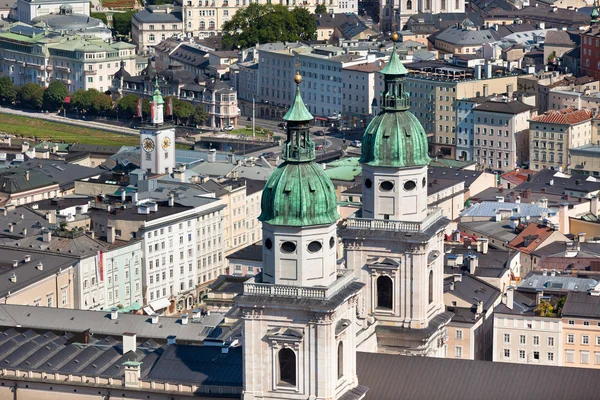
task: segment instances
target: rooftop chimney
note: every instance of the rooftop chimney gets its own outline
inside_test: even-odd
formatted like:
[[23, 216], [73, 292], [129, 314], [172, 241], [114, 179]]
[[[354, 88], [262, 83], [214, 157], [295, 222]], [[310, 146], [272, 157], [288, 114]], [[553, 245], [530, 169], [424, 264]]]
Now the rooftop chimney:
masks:
[[176, 337], [175, 335], [171, 335], [167, 337], [167, 344], [169, 345], [176, 344]]
[[483, 312], [483, 301], [478, 301], [477, 304], [476, 313], [478, 314], [482, 314]]
[[157, 324], [159, 321], [159, 314], [155, 313], [151, 315], [151, 323], [153, 324]]
[[200, 319], [201, 317], [201, 309], [197, 308], [193, 310], [192, 315], [192, 319], [195, 320]]
[[137, 347], [136, 337], [136, 333], [126, 332], [124, 333], [123, 334], [123, 354], [125, 354], [131, 351], [134, 352], [136, 351]]
[[45, 229], [42, 234], [42, 238], [44, 243], [48, 243], [51, 242], [52, 236], [51, 230]]
[[37, 264], [36, 268], [37, 270], [42, 271], [43, 271], [43, 264], [41, 261]]
[[169, 193], [168, 198], [168, 205], [169, 207], [173, 207], [174, 205], [174, 195], [173, 193]]
[[487, 254], [488, 253], [489, 243], [489, 239], [487, 238], [478, 238], [478, 241], [480, 241], [482, 245], [481, 249], [481, 253], [483, 254]]
[[536, 293], [536, 305], [539, 305], [542, 297], [544, 296], [544, 292], [543, 289], [539, 288]]
[[31, 255], [25, 255], [24, 258], [24, 262], [27, 263], [31, 261]]
[[506, 307], [512, 310], [514, 306], [514, 287], [510, 286], [511, 287], [508, 287], [505, 295], [506, 297], [505, 303]]
[[57, 223], [56, 222], [56, 212], [55, 210], [51, 210], [46, 214], [46, 218], [48, 222], [48, 223], [53, 224]]
[[28, 171], [26, 171], [25, 174], [25, 178], [28, 182], [30, 177], [30, 172]]
[[19, 261], [17, 260], [13, 260], [12, 264], [14, 269], [14, 267], [18, 267], [19, 263]]
[[118, 313], [119, 309], [116, 307], [112, 307], [111, 310], [111, 315], [110, 313], [111, 320], [117, 320], [118, 318]]
[[458, 282], [462, 282], [462, 274], [453, 274], [453, 281], [454, 283]]
[[107, 242], [111, 244], [115, 242], [116, 232], [115, 227], [113, 226], [108, 226], [107, 229]]
[[10, 280], [12, 283], [16, 283], [17, 281], [17, 275], [14, 273], [13, 272], [10, 278]]
[[188, 314], [182, 314], [181, 319], [181, 324], [183, 325], [187, 325], [188, 323], [189, 318]]

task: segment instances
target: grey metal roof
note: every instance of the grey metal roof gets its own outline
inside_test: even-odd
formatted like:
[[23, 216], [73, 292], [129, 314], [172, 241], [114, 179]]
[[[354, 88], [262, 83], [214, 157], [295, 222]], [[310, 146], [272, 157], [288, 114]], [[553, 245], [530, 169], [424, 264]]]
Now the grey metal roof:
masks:
[[566, 317], [583, 317], [600, 318], [600, 296], [593, 296], [587, 293], [575, 292], [570, 292], [567, 296], [562, 312], [562, 315]]
[[[58, 184], [58, 181], [49, 176], [41, 171], [35, 170], [31, 170], [27, 167], [23, 166], [24, 167], [10, 167], [0, 170], [0, 192], [11, 194], [19, 193], [51, 186]], [[29, 177], [25, 176], [27, 171], [29, 171]]]
[[181, 9], [167, 13], [168, 12], [152, 12], [151, 10], [145, 9], [134, 14], [133, 18], [143, 23], [182, 23], [182, 16]]
[[521, 281], [518, 288], [540, 289], [562, 291], [577, 291], [586, 292], [598, 284], [597, 280], [586, 278], [581, 278], [570, 276], [563, 276], [559, 275], [553, 276], [551, 274], [543, 275], [539, 273], [530, 273], [526, 278]]
[[432, 181], [436, 179], [450, 179], [458, 181], [463, 181], [465, 184], [465, 188], [468, 189], [472, 183], [478, 179], [484, 172], [471, 170], [443, 167], [428, 167], [428, 181]]
[[443, 31], [437, 35], [436, 40], [440, 40], [452, 44], [466, 46], [481, 45], [485, 43], [491, 43], [500, 39], [500, 35], [495, 30], [467, 30], [453, 26]]
[[64, 189], [74, 187], [74, 181], [76, 180], [88, 178], [99, 175], [105, 171], [98, 168], [94, 168], [53, 160], [33, 159], [20, 164], [22, 168], [32, 171], [36, 171], [44, 173], [48, 178], [59, 183], [60, 187]]
[[494, 238], [503, 241], [506, 245], [513, 240], [517, 235], [514, 229], [510, 225], [510, 221], [475, 221], [469, 222], [459, 221], [458, 227], [461, 231], [468, 230], [476, 232], [480, 236]]
[[[73, 258], [59, 255], [51, 255], [44, 253], [37, 253], [30, 250], [32, 249], [14, 249], [2, 248], [0, 251], [0, 296], [3, 297], [7, 296], [9, 292], [14, 294], [18, 291], [35, 284], [41, 280], [54, 275], [62, 269], [66, 269], [76, 264], [77, 260]], [[13, 282], [9, 279], [14, 272], [17, 278], [16, 282]], [[41, 262], [43, 263], [43, 270], [38, 270], [37, 265]], [[32, 259], [28, 262], [24, 261], [26, 255], [30, 255]], [[18, 260], [18, 267], [13, 267], [13, 260]]]
[[[16, 207], [10, 207], [6, 208], [6, 217], [0, 212], [0, 237], [21, 238], [26, 236], [23, 229], [27, 229], [27, 235], [35, 235], [40, 233], [43, 228], [50, 226], [49, 224], [43, 215], [43, 212], [37, 212], [26, 206], [20, 206]], [[10, 232], [10, 226], [13, 225], [13, 233]]]
[[357, 357], [357, 373], [360, 384], [370, 387], [365, 399], [382, 400], [407, 399], [430, 400], [471, 400], [544, 399], [548, 400], [565, 399], [592, 400], [598, 397], [597, 389], [600, 378], [600, 370], [574, 368], [479, 361], [406, 356], [358, 352]]
[[262, 262], [263, 257], [262, 250], [262, 243], [258, 243], [249, 245], [233, 253], [226, 257], [226, 258], [232, 262], [235, 262], [232, 260], [246, 260], [258, 262]]
[[[153, 339], [161, 342], [166, 341], [167, 336], [176, 336], [178, 341], [193, 343], [202, 342], [223, 319], [223, 314], [213, 313], [204, 316], [198, 321], [190, 319], [188, 325], [181, 325], [181, 318], [165, 317], [160, 317], [158, 324], [152, 324], [148, 316], [129, 314], [119, 314], [117, 320], [110, 320], [110, 312], [76, 310], [16, 305], [0, 305], [0, 326], [9, 327], [24, 326], [34, 329], [64, 331], [65, 327], [76, 326], [80, 330], [90, 329], [90, 332], [99, 335], [111, 335], [119, 338], [124, 332], [136, 333], [139, 338]], [[43, 262], [47, 263], [46, 259], [54, 256], [46, 256]]]
[[[471, 309], [470, 317], [469, 320], [475, 322], [478, 318], [476, 315], [476, 306], [478, 301], [482, 301], [483, 305], [484, 311], [491, 308], [501, 294], [499, 290], [486, 282], [475, 277], [469, 274], [462, 274], [461, 280], [453, 283], [453, 289], [451, 289], [451, 283], [455, 280], [452, 276], [444, 279], [444, 291], [452, 294], [465, 301], [474, 305]], [[449, 311], [454, 312], [454, 308], [448, 307]], [[463, 314], [462, 317], [467, 316]]]
[[485, 201], [473, 205], [464, 211], [460, 213], [460, 217], [494, 217], [499, 211], [508, 210], [512, 211], [515, 217], [525, 216], [538, 217], [543, 214], [548, 215], [552, 215], [557, 213], [557, 210], [539, 206], [536, 204], [520, 203], [498, 202]]
[[224, 386], [224, 397], [239, 397], [239, 391], [242, 386], [242, 354], [241, 347], [230, 347], [227, 353], [223, 353], [220, 346], [199, 346], [178, 344], [160, 345], [153, 341], [140, 342], [134, 352], [123, 353], [123, 347], [119, 336], [100, 337], [92, 335], [86, 336], [80, 332], [74, 333], [68, 332], [60, 336], [51, 331], [18, 330], [14, 328], [0, 329], [0, 361], [6, 368], [18, 368], [25, 371], [41, 371], [83, 375], [89, 377], [123, 377], [123, 363], [127, 361], [136, 361], [142, 363], [140, 378], [172, 383], [192, 383], [203, 386], [215, 385]]

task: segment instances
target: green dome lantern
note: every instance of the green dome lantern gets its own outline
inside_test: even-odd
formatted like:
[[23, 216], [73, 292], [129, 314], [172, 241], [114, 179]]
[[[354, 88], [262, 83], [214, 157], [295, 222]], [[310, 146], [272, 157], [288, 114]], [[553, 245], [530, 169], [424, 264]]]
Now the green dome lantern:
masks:
[[263, 222], [273, 225], [297, 227], [319, 225], [330, 225], [336, 223], [340, 217], [337, 211], [337, 198], [333, 184], [320, 166], [314, 162], [315, 156], [315, 144], [310, 138], [309, 131], [313, 117], [305, 106], [301, 96], [299, 86], [302, 79], [298, 72], [294, 80], [297, 85], [295, 98], [290, 108], [283, 118], [287, 123], [287, 136], [282, 149], [282, 158], [285, 160], [270, 177], [263, 191], [261, 203], [262, 212], [258, 219]]
[[397, 33], [393, 33], [392, 38], [394, 45], [390, 59], [385, 67], [380, 71], [384, 76], [384, 90], [382, 94], [380, 103], [382, 108], [378, 115], [370, 123], [363, 136], [362, 143], [362, 153], [360, 162], [371, 166], [402, 168], [407, 167], [424, 166], [429, 163], [427, 135], [418, 119], [409, 111], [410, 105], [409, 95], [404, 91], [405, 77], [408, 72], [401, 62], [396, 51]]

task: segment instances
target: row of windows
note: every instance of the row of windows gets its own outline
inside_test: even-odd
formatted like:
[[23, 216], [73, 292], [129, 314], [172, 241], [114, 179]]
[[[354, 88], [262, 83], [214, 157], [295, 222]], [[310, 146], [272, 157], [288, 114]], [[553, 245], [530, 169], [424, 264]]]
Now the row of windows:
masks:
[[[529, 361], [527, 358], [527, 352], [524, 350], [518, 350], [518, 358], [520, 361], [539, 362], [541, 357], [539, 351], [533, 351], [529, 353]], [[555, 359], [554, 352], [546, 352], [546, 362], [553, 363]], [[503, 351], [503, 355], [504, 359], [511, 359], [511, 349], [504, 348]]]

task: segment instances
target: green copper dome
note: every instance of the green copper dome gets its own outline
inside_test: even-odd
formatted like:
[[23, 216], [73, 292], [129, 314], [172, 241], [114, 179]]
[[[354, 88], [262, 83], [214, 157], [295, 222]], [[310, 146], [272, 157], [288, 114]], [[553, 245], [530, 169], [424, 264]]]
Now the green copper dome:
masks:
[[[310, 138], [309, 130], [313, 118], [304, 105], [298, 88], [291, 108], [286, 115], [287, 125], [287, 138], [283, 145], [282, 157], [285, 161], [280, 165], [270, 177], [263, 191], [261, 203], [262, 212], [258, 220], [274, 225], [299, 227], [316, 225], [335, 224], [340, 217], [337, 212], [337, 198], [333, 184], [322, 168], [314, 162], [315, 156], [315, 144]], [[295, 79], [297, 86], [301, 82], [301, 77], [297, 74]]]
[[[381, 72], [384, 76], [385, 87], [380, 102], [382, 109], [376, 117], [369, 124], [363, 136], [360, 162], [372, 166], [401, 168], [427, 165], [430, 161], [428, 154], [428, 145], [427, 136], [420, 122], [409, 110], [410, 106], [410, 100], [408, 95], [404, 90], [405, 76], [408, 72], [399, 59], [396, 50], [395, 42], [389, 62]], [[397, 40], [397, 36], [393, 37]]]
[[322, 167], [313, 162], [303, 163], [290, 163], [286, 161], [278, 167], [270, 177], [263, 191], [261, 207], [262, 211], [259, 220], [273, 225], [296, 226], [329, 225], [335, 223], [340, 217], [337, 212], [337, 199], [333, 185], [330, 179], [325, 173]]

